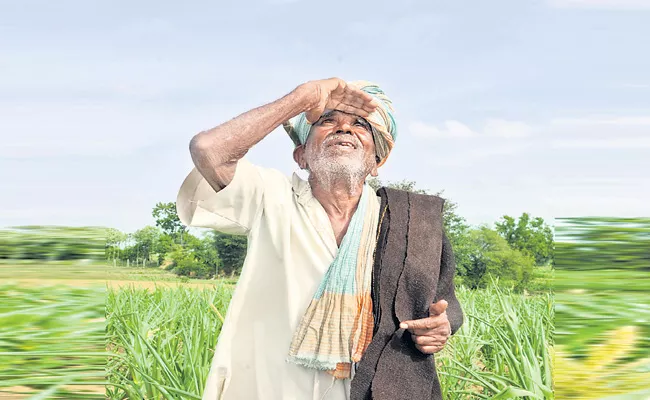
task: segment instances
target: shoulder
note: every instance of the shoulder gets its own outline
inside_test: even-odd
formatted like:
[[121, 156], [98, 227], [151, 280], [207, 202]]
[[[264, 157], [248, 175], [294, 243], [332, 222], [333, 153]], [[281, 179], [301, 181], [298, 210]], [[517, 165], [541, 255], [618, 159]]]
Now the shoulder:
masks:
[[382, 187], [377, 190], [377, 195], [381, 197], [382, 201], [382, 204], [386, 203], [390, 205], [395, 205], [407, 207], [413, 202], [417, 203], [425, 207], [431, 207], [435, 210], [442, 211], [445, 201], [445, 199], [436, 195], [415, 193], [403, 190], [386, 187]]

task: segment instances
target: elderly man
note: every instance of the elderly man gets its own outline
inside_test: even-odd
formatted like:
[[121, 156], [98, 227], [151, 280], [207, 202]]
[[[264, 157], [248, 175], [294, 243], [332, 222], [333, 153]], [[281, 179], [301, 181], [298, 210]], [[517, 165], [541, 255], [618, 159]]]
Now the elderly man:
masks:
[[[196, 168], [186, 178], [177, 197], [179, 219], [185, 224], [248, 236], [248, 249], [242, 272], [227, 312], [204, 391], [203, 399], [392, 399], [441, 399], [441, 392], [432, 355], [442, 349], [448, 338], [462, 325], [463, 315], [453, 289], [454, 262], [451, 248], [442, 228], [442, 198], [382, 188], [376, 194], [366, 183], [367, 176], [375, 176], [392, 149], [397, 130], [391, 101], [379, 87], [366, 81], [348, 82], [335, 78], [304, 83], [284, 97], [196, 135], [190, 142], [190, 152]], [[276, 170], [256, 166], [243, 158], [247, 151], [281, 124], [296, 145], [293, 156], [297, 164], [309, 173], [307, 182], [295, 174], [290, 179]]]

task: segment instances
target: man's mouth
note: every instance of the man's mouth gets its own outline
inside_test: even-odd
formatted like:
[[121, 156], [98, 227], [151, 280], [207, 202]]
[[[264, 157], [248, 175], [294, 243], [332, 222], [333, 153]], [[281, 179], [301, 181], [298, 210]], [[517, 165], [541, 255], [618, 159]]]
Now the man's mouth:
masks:
[[333, 143], [329, 144], [329, 146], [333, 146], [348, 147], [354, 149], [358, 148], [357, 147], [354, 142], [347, 140], [337, 139], [332, 140]]

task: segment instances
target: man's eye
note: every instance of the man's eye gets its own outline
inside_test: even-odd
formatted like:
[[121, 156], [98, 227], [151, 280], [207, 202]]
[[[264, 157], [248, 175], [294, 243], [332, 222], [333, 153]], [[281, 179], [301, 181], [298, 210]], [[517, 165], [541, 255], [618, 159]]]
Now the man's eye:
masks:
[[365, 123], [361, 121], [356, 121], [355, 124], [356, 126], [360, 126], [367, 130], [370, 130], [369, 126]]

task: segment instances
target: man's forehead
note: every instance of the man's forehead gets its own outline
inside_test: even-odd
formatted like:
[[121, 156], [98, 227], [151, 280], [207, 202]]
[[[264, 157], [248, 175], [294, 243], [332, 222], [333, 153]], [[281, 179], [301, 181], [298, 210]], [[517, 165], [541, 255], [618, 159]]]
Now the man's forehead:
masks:
[[331, 117], [339, 115], [344, 116], [348, 116], [356, 118], [366, 122], [368, 121], [364, 118], [355, 114], [349, 113], [339, 110], [327, 110], [322, 114], [321, 119], [327, 117]]

